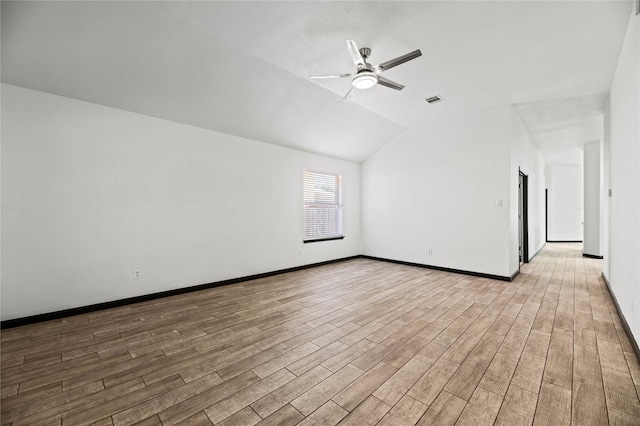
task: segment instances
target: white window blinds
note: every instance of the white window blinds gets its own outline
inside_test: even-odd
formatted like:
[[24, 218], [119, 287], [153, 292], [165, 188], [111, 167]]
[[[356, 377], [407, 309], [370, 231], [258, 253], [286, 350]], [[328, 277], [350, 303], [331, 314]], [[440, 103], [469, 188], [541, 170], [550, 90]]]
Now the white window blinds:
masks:
[[342, 238], [342, 176], [333, 174], [321, 173], [305, 170], [304, 173], [304, 241], [307, 242], [329, 239]]

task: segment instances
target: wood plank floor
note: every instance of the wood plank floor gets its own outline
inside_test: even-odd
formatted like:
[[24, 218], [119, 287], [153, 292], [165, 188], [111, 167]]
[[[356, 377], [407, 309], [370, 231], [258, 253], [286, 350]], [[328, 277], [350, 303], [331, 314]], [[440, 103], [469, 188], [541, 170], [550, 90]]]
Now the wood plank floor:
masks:
[[640, 368], [601, 275], [601, 261], [582, 257], [579, 244], [550, 244], [510, 283], [364, 259], [357, 259], [292, 273], [1, 331], [1, 425], [254, 425], [415, 425], [640, 425]]

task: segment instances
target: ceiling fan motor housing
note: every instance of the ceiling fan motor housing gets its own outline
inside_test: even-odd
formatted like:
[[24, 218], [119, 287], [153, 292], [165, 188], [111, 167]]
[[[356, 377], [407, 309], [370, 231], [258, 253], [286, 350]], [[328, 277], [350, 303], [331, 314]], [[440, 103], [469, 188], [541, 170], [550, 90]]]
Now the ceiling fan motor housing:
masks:
[[359, 51], [362, 57], [366, 60], [371, 54], [371, 49], [366, 47], [362, 47], [364, 48], [360, 48]]

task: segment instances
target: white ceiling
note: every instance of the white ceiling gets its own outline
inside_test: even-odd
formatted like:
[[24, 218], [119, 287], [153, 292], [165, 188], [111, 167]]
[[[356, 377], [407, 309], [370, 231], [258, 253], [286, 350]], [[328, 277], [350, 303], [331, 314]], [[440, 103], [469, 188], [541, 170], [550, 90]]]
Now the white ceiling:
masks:
[[547, 164], [558, 164], [581, 165], [583, 161], [583, 144], [591, 142], [602, 141], [604, 136], [604, 110], [606, 106], [609, 90], [602, 89], [572, 96], [534, 102], [518, 104], [514, 106], [523, 123], [536, 143]]
[[[581, 1], [359, 2], [258, 1], [254, 2], [2, 2], [2, 82], [13, 84], [263, 141], [360, 162], [410, 126], [452, 115], [513, 104], [549, 163], [575, 162], [575, 148], [602, 135], [602, 113], [632, 8], [632, 1]], [[356, 91], [349, 101], [342, 98], [350, 86], [349, 80], [309, 80], [308, 75], [352, 72], [354, 67], [344, 44], [346, 38], [372, 49], [371, 63], [379, 63], [419, 48], [424, 56], [387, 71], [384, 76], [407, 86], [401, 93], [378, 85], [367, 91]], [[423, 100], [439, 93], [447, 102], [430, 105]]]

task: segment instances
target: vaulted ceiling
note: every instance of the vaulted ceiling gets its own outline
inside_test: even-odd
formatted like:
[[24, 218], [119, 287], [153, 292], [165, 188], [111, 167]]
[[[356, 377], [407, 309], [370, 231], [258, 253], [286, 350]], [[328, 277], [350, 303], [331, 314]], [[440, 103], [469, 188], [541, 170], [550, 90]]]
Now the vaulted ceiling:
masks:
[[[574, 163], [581, 144], [602, 138], [602, 114], [631, 11], [632, 1], [599, 1], [521, 1], [327, 2], [233, 1], [197, 2], [2, 2], [2, 81], [8, 83], [271, 143], [361, 162], [408, 127], [454, 115], [513, 104], [549, 163]], [[310, 80], [309, 75], [353, 72], [354, 66], [344, 44], [348, 38], [372, 50], [370, 61], [376, 64], [420, 48], [424, 56], [385, 72], [385, 76], [407, 87], [400, 92], [380, 86], [354, 93], [348, 101], [342, 98], [350, 87], [350, 79]], [[424, 98], [439, 94], [447, 101], [431, 105]]]

